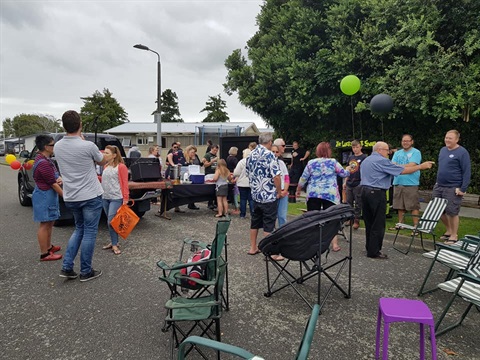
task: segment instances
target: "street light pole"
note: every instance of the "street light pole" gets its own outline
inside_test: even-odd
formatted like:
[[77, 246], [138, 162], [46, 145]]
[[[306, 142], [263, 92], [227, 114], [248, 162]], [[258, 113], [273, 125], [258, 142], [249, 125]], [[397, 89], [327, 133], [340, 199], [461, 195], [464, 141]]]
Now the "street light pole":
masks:
[[157, 107], [154, 113], [154, 123], [157, 123], [157, 144], [161, 150], [162, 146], [161, 121], [161, 64], [160, 57], [159, 53], [155, 51], [150, 49], [144, 45], [138, 44], [133, 46], [135, 48], [152, 52], [156, 54], [158, 59], [157, 64]]

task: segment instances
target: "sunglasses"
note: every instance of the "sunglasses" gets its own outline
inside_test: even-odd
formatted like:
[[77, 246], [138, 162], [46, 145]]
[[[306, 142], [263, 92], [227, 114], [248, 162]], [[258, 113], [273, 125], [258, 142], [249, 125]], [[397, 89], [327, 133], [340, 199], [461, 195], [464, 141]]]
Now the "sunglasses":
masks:
[[54, 144], [46, 144], [46, 146], [54, 146], [56, 144], [52, 143]]

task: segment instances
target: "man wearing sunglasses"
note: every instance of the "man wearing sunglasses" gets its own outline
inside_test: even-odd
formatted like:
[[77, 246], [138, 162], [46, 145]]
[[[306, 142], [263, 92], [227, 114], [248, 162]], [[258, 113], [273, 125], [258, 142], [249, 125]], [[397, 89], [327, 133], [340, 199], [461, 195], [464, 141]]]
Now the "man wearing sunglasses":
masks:
[[387, 143], [383, 142], [378, 142], [374, 145], [372, 154], [363, 161], [360, 168], [362, 192], [362, 213], [365, 224], [366, 232], [366, 243], [367, 257], [377, 259], [388, 259], [387, 255], [381, 252], [385, 230], [386, 219], [385, 215], [386, 211], [386, 192], [390, 187], [394, 176], [405, 174], [410, 174], [420, 170], [430, 169], [435, 162], [427, 161], [418, 165], [407, 166], [394, 164], [388, 158], [390, 149]]

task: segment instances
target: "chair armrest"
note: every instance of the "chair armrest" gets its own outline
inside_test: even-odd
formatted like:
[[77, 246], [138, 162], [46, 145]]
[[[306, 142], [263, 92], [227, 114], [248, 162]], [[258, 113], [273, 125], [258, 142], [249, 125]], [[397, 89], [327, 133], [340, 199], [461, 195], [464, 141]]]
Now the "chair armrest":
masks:
[[169, 310], [182, 309], [206, 308], [207, 308], [221, 305], [221, 301], [218, 301], [214, 300], [201, 302], [197, 301], [183, 302], [177, 302], [176, 303], [175, 298], [167, 301], [164, 307]]
[[163, 261], [162, 260], [158, 262], [157, 261], [157, 266], [164, 270], [177, 270], [192, 266], [205, 264], [214, 261], [218, 260], [214, 258], [213, 259], [209, 259], [203, 260], [196, 262], [190, 262], [186, 263], [180, 262], [175, 263], [173, 266], [170, 266]]
[[190, 344], [198, 345], [207, 347], [215, 350], [234, 355], [244, 359], [254, 360], [263, 360], [263, 358], [257, 356], [239, 347], [227, 344], [213, 340], [204, 338], [197, 336], [190, 336], [183, 341], [180, 345], [178, 351], [179, 359], [183, 360], [185, 355], [185, 347]]
[[187, 238], [183, 240], [184, 242], [184, 244], [197, 246], [198, 247], [202, 249], [206, 249], [209, 245], [207, 243], [192, 239], [188, 238]]
[[180, 280], [187, 280], [192, 281], [200, 285], [207, 286], [211, 286], [215, 285], [216, 281], [214, 280], [206, 280], [198, 278], [192, 277], [178, 273], [174, 275], [174, 278]]
[[464, 278], [468, 281], [473, 282], [480, 285], [480, 278], [470, 274], [464, 272], [460, 272], [458, 275], [463, 278]]
[[473, 255], [472, 252], [459, 248], [461, 247], [449, 245], [440, 243], [436, 243], [435, 245], [437, 248], [437, 254], [442, 250], [446, 250], [454, 252], [470, 257]]

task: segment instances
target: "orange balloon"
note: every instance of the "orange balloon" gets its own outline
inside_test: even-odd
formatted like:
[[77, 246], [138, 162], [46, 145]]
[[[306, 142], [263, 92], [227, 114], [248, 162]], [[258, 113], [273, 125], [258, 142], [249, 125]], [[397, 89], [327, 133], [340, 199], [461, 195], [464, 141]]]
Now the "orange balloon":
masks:
[[18, 160], [15, 160], [10, 163], [10, 167], [14, 170], [16, 170], [20, 169], [22, 165], [21, 164]]
[[23, 166], [26, 170], [28, 170], [32, 169], [33, 166], [31, 162], [28, 161], [24, 163]]

